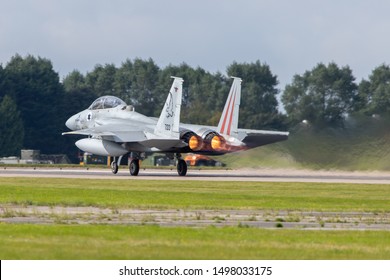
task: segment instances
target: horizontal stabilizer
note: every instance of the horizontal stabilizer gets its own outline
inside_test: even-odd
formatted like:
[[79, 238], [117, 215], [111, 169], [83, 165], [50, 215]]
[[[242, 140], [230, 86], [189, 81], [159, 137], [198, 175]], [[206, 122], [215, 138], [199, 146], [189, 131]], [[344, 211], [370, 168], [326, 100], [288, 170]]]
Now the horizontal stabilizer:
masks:
[[100, 127], [88, 129], [79, 130], [67, 132], [62, 133], [62, 135], [84, 135], [89, 136], [100, 137], [103, 139], [115, 142], [123, 143], [126, 142], [137, 142], [147, 140], [145, 133], [141, 128], [135, 129], [123, 129], [118, 131], [114, 130], [109, 131], [110, 128], [105, 126], [100, 126]]
[[244, 136], [241, 141], [249, 148], [253, 148], [273, 143], [287, 140], [289, 135], [289, 133], [288, 132], [270, 131], [245, 131]]

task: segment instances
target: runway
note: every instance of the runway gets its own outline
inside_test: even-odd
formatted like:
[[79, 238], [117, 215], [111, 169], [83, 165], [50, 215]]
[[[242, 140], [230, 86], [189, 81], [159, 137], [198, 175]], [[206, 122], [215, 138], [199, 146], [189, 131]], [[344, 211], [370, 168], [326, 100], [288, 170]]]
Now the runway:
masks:
[[0, 177], [37, 177], [60, 178], [74, 178], [97, 179], [120, 180], [186, 180], [209, 181], [242, 181], [265, 182], [312, 182], [335, 183], [374, 184], [390, 184], [390, 172], [359, 172], [337, 171], [319, 171], [292, 169], [243, 169], [229, 170], [227, 169], [219, 170], [189, 169], [187, 175], [183, 177], [177, 175], [175, 167], [171, 169], [141, 169], [138, 176], [130, 176], [128, 169], [122, 166], [117, 174], [112, 174], [109, 168], [105, 169], [97, 168], [59, 168], [55, 167], [51, 168], [28, 167], [24, 168], [8, 167], [2, 167], [0, 170]]

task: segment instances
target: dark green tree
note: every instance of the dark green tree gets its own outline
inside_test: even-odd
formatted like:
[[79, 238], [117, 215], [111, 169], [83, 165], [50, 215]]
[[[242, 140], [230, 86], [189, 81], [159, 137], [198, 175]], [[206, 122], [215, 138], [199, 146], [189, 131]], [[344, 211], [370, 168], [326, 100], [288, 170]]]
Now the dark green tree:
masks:
[[74, 70], [70, 73], [64, 78], [62, 83], [64, 87], [65, 92], [74, 92], [76, 91], [81, 92], [85, 92], [90, 90], [86, 83], [86, 80], [83, 74], [81, 74], [78, 70]]
[[133, 63], [133, 74], [131, 82], [131, 86], [129, 90], [129, 94], [131, 102], [136, 108], [139, 112], [149, 116], [153, 115], [157, 104], [155, 98], [157, 94], [155, 90], [157, 85], [158, 80], [159, 68], [152, 59], [146, 61], [139, 59], [135, 59]]
[[66, 112], [65, 118], [66, 118], [74, 114], [87, 108], [98, 96], [94, 94], [92, 88], [86, 84], [86, 79], [79, 71], [75, 70], [68, 75], [64, 78], [63, 83], [65, 93], [63, 103], [63, 111]]
[[29, 55], [24, 58], [19, 55], [15, 55], [5, 67], [5, 75], [4, 88], [5, 94], [9, 95], [16, 103], [23, 120], [25, 133], [23, 147], [30, 149], [38, 149], [45, 153], [57, 153], [61, 151], [63, 140], [61, 133], [65, 128], [61, 104], [63, 95], [63, 88], [59, 81], [59, 76], [53, 69], [52, 62], [46, 59]]
[[157, 97], [156, 89], [158, 82], [159, 67], [156, 65], [152, 59], [144, 60], [138, 58], [133, 61], [127, 59], [117, 70], [113, 77], [113, 92], [127, 103], [134, 106], [138, 112], [151, 116], [154, 112], [156, 104], [156, 95]]
[[94, 70], [86, 75], [85, 82], [86, 86], [97, 96], [112, 95], [116, 95], [114, 86], [115, 76], [117, 69], [114, 64], [107, 64], [103, 66], [99, 64], [95, 66]]
[[378, 114], [386, 114], [390, 113], [390, 66], [383, 64], [373, 70], [368, 81], [363, 79], [359, 85], [358, 91], [358, 95], [355, 102], [353, 110], [356, 112], [362, 113], [367, 115]]
[[20, 154], [20, 149], [23, 147], [24, 133], [23, 121], [22, 120], [16, 104], [9, 95], [5, 95], [2, 99], [0, 106], [0, 156], [15, 156]]
[[266, 64], [262, 64], [259, 60], [254, 63], [239, 63], [235, 62], [228, 67], [227, 72], [229, 76], [234, 76], [242, 78], [242, 84], [241, 101], [239, 123], [239, 127], [243, 127], [261, 129], [277, 129], [283, 127], [282, 117], [278, 110], [277, 94], [280, 93], [276, 87], [278, 83], [277, 76], [272, 74], [270, 67]]
[[5, 73], [4, 69], [0, 63], [0, 99], [2, 99], [4, 97], [5, 93], [5, 87], [4, 83], [5, 79]]
[[294, 124], [301, 122], [302, 120], [306, 120], [316, 125], [342, 125], [346, 114], [351, 111], [357, 95], [357, 86], [354, 81], [355, 79], [349, 66], [340, 68], [334, 62], [327, 65], [320, 63], [310, 71], [306, 71], [302, 76], [298, 75], [294, 76], [292, 84], [286, 86], [282, 98], [282, 100], [290, 122]]
[[166, 98], [166, 94], [171, 82], [170, 76], [178, 76], [184, 78], [183, 89], [183, 97], [181, 113], [181, 120], [184, 122], [211, 125], [217, 125], [218, 121], [223, 109], [224, 99], [227, 96], [229, 88], [226, 83], [226, 78], [219, 73], [213, 75], [199, 67], [195, 69], [187, 64], [183, 63], [181, 65], [177, 66], [170, 65], [163, 69], [160, 75], [159, 92], [164, 92], [164, 98]]
[[131, 101], [131, 89], [134, 78], [134, 71], [133, 62], [129, 59], [126, 60], [126, 61], [122, 63], [121, 67], [119, 67], [116, 73], [114, 81], [114, 86], [117, 97], [121, 98], [121, 99], [130, 104], [133, 105]]

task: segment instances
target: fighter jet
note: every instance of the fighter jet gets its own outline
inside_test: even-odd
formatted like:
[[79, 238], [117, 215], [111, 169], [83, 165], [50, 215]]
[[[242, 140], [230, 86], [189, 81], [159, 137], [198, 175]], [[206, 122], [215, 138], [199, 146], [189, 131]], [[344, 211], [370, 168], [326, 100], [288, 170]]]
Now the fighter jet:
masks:
[[102, 96], [94, 101], [89, 108], [74, 115], [66, 121], [66, 126], [73, 131], [62, 133], [67, 134], [85, 135], [89, 137], [78, 140], [75, 144], [79, 149], [92, 154], [112, 157], [111, 170], [115, 175], [118, 171], [118, 166], [123, 155], [129, 155], [129, 168], [131, 176], [138, 176], [141, 161], [148, 155], [155, 152], [165, 153], [172, 158], [177, 157], [177, 171], [180, 176], [185, 176], [187, 172], [187, 165], [182, 157], [182, 153], [193, 153], [211, 155], [219, 155], [253, 148], [280, 141], [287, 140], [289, 132], [243, 129], [238, 128], [239, 109], [241, 96], [241, 78], [233, 77], [233, 82], [220, 119], [218, 126], [197, 125], [180, 123], [180, 114], [182, 99], [183, 79], [179, 77], [170, 77], [174, 79], [159, 118], [148, 117], [136, 112], [132, 106], [127, 104], [122, 100], [113, 96]]

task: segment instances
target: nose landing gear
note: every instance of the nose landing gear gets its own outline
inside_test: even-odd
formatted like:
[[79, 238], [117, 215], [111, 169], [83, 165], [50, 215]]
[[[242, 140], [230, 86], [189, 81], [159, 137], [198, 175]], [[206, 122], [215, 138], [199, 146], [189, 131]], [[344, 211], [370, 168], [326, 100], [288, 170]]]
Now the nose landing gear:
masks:
[[118, 165], [114, 157], [114, 161], [112, 162], [111, 163], [111, 170], [113, 174], [117, 174], [118, 170]]
[[116, 157], [113, 157], [113, 160], [110, 165], [112, 173], [115, 174], [119, 173], [118, 172], [119, 166], [121, 162], [123, 156], [121, 156], [118, 158], [118, 162]]

